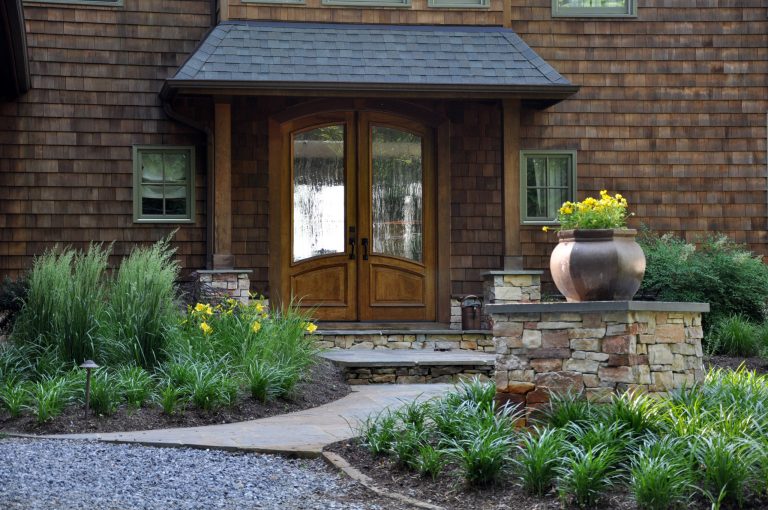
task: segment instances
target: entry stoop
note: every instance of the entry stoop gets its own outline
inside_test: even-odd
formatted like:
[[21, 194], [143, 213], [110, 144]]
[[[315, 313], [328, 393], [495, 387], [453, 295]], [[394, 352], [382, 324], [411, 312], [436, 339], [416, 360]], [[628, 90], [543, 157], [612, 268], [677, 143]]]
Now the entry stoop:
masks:
[[332, 350], [321, 353], [320, 356], [331, 361], [343, 369], [348, 383], [354, 385], [389, 383], [406, 384], [433, 383], [453, 383], [476, 377], [484, 381], [494, 379], [496, 355], [473, 351], [390, 350], [386, 349], [370, 350], [357, 349], [355, 350]]

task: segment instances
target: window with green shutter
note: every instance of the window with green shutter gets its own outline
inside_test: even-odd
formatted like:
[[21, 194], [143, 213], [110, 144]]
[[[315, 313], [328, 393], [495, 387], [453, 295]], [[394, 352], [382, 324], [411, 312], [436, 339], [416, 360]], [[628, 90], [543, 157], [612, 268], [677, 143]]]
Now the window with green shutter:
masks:
[[636, 4], [635, 0], [552, 0], [552, 12], [553, 16], [571, 17], [632, 17], [637, 15]]
[[195, 152], [193, 147], [161, 146], [134, 146], [133, 154], [134, 170], [134, 221], [139, 222], [170, 223], [194, 222], [194, 168]]
[[523, 223], [536, 224], [544, 224], [555, 223], [557, 216], [557, 212], [564, 201], [574, 201], [576, 193], [576, 151], [539, 151], [527, 150], [521, 152], [521, 218]]

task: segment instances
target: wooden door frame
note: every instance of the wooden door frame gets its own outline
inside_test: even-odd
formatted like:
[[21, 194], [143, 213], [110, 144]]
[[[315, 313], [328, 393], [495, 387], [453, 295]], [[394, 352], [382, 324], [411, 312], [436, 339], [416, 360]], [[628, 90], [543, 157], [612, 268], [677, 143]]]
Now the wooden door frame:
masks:
[[345, 111], [368, 111], [394, 114], [423, 124], [434, 129], [435, 176], [436, 186], [435, 194], [436, 262], [436, 292], [435, 301], [437, 322], [450, 323], [450, 298], [451, 294], [450, 259], [451, 247], [450, 122], [440, 104], [434, 112], [417, 103], [393, 100], [330, 99], [309, 101], [289, 108], [269, 117], [268, 151], [269, 229], [269, 297], [273, 306], [282, 303], [284, 296], [282, 296], [284, 250], [290, 245], [290, 219], [283, 216], [288, 200], [283, 158], [285, 146], [281, 133], [283, 124], [305, 117], [326, 113]]

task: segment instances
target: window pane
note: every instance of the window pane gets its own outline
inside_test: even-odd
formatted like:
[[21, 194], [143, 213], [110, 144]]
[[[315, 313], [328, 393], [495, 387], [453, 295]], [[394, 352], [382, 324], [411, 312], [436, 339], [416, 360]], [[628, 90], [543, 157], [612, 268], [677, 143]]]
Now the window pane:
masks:
[[547, 185], [551, 187], [566, 187], [569, 185], [568, 180], [568, 162], [567, 158], [557, 157], [552, 158], [548, 158], [548, 175], [549, 177]]
[[539, 218], [546, 217], [546, 189], [529, 189], [527, 192], [527, 216], [531, 218]]
[[187, 180], [188, 156], [187, 152], [166, 152], [163, 156], [164, 169], [165, 173], [164, 178], [166, 182], [171, 181], [183, 181]]
[[187, 201], [186, 199], [187, 189], [185, 185], [177, 186], [167, 185], [164, 187], [165, 199], [165, 214], [174, 215], [186, 215], [186, 205]]
[[629, 0], [558, 0], [558, 6], [562, 7], [571, 8], [625, 8], [627, 5]]
[[372, 221], [373, 229], [372, 252], [400, 257], [418, 261], [422, 261], [422, 148], [421, 137], [408, 132], [386, 127], [374, 126], [372, 130], [371, 139], [372, 167]]
[[144, 185], [141, 189], [142, 194], [141, 199], [142, 214], [147, 215], [163, 215], [163, 185]]
[[565, 189], [550, 189], [548, 193], [548, 208], [546, 216], [553, 219], [557, 217], [558, 211], [564, 202], [568, 201], [569, 190], [564, 188]]
[[293, 147], [293, 260], [296, 261], [324, 254], [345, 252], [345, 197], [344, 128], [343, 124], [314, 129], [294, 136]]
[[542, 157], [532, 157], [528, 158], [527, 169], [527, 187], [546, 186], [546, 158]]
[[142, 170], [142, 182], [162, 182], [163, 178], [163, 161], [162, 154], [158, 153], [143, 153], [141, 156]]

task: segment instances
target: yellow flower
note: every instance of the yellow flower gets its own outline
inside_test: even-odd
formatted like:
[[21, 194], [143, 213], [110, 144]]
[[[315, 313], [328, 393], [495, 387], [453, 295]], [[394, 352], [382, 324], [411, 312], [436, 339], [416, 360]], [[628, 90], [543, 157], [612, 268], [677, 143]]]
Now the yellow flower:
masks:
[[198, 312], [202, 312], [205, 308], [206, 305], [205, 305], [201, 303], [197, 303], [194, 308], [195, 311]]
[[257, 303], [256, 302], [255, 307], [256, 312], [261, 313], [263, 312], [265, 308], [262, 303]]
[[204, 336], [210, 334], [213, 330], [213, 328], [205, 322], [202, 322], [199, 327], [203, 332]]
[[253, 333], [257, 333], [260, 331], [261, 327], [261, 323], [257, 321], [256, 321], [251, 325], [251, 329]]
[[209, 316], [213, 314], [213, 309], [210, 304], [197, 303], [194, 309], [195, 311], [196, 312], [203, 313]]
[[317, 330], [317, 326], [316, 325], [312, 323], [308, 323], [306, 326], [305, 330], [311, 334], [313, 333]]
[[549, 231], [549, 227], [547, 226], [543, 226], [542, 229], [543, 232], [547, 232]]

